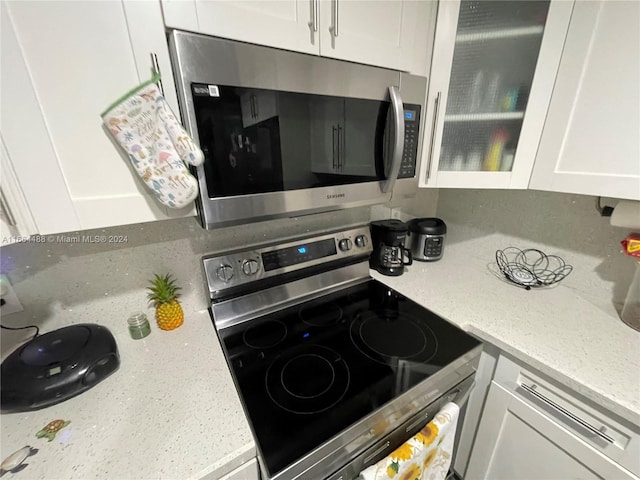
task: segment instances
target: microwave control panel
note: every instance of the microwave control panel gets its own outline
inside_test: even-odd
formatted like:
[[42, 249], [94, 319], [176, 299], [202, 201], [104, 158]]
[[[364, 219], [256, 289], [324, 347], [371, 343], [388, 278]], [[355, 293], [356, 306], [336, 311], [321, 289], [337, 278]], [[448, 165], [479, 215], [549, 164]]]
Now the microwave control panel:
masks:
[[420, 123], [420, 116], [421, 110], [420, 105], [404, 104], [404, 119], [405, 125], [403, 154], [398, 178], [413, 178], [416, 173], [417, 156], [418, 146], [418, 138]]

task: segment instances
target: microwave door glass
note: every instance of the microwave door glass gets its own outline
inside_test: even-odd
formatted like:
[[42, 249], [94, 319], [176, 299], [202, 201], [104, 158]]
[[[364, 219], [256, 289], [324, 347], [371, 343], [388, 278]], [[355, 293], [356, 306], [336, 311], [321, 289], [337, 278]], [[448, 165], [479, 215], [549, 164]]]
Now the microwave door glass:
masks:
[[219, 85], [212, 89], [209, 85], [191, 84], [199, 141], [205, 156], [204, 170], [209, 196], [213, 198], [341, 185], [384, 180], [384, 136], [389, 105], [387, 101], [338, 97]]

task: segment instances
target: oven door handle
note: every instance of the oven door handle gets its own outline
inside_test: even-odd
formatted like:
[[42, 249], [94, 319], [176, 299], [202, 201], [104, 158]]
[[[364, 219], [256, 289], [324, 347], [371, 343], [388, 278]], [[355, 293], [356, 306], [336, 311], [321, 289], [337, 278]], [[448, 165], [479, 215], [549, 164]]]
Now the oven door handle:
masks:
[[461, 409], [463, 408], [468, 401], [472, 392], [476, 386], [476, 382], [474, 381], [473, 381], [464, 392], [462, 396], [458, 399], [459, 398], [454, 398], [452, 401]]
[[400, 170], [403, 153], [404, 143], [404, 134], [405, 128], [403, 103], [398, 88], [390, 85], [389, 90], [393, 115], [393, 123], [395, 136], [391, 159], [391, 167], [387, 179], [382, 186], [382, 192], [387, 193], [392, 191], [398, 176]]
[[[447, 395], [447, 400], [454, 403], [462, 410], [469, 398], [477, 382], [473, 381], [470, 385], [464, 387], [464, 390], [460, 389], [457, 389]], [[413, 430], [417, 426], [425, 423], [425, 417], [421, 417], [406, 427], [405, 430], [407, 433]], [[427, 419], [432, 416], [434, 412], [429, 411], [426, 416]], [[462, 395], [460, 398], [456, 398], [456, 397], [462, 393]]]

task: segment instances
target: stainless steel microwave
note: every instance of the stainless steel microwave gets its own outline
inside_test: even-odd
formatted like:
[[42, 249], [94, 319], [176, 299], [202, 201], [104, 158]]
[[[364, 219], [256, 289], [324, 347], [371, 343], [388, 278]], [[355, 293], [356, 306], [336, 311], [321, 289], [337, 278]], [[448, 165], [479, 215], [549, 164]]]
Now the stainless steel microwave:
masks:
[[203, 226], [208, 229], [224, 226], [388, 202], [393, 191], [416, 187], [417, 161], [419, 157], [427, 79], [401, 72], [242, 43], [174, 30], [169, 37], [170, 50], [183, 122], [191, 135], [199, 144], [205, 156], [204, 164], [196, 169], [200, 190], [197, 204]]

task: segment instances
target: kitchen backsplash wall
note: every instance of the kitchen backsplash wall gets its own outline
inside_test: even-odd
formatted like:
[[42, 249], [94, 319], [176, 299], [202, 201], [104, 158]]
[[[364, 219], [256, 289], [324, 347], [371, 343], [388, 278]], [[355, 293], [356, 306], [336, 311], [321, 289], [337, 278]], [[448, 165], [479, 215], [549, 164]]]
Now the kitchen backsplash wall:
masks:
[[455, 242], [469, 242], [469, 255], [485, 255], [488, 263], [494, 262], [495, 250], [511, 246], [522, 248], [538, 248], [549, 254], [557, 254], [574, 267], [573, 272], [561, 282], [595, 303], [601, 302], [613, 303], [618, 309], [623, 302], [634, 271], [633, 260], [621, 253], [620, 241], [628, 234], [628, 230], [610, 226], [608, 218], [600, 216], [596, 209], [596, 199], [589, 196], [533, 191], [441, 189], [439, 193], [437, 213], [448, 224], [447, 244]]
[[[371, 215], [369, 206], [355, 209], [284, 219], [207, 231], [202, 228], [194, 217], [49, 236], [47, 242], [1, 245], [1, 272], [7, 274], [24, 308], [23, 312], [2, 316], [3, 324], [9, 326], [37, 325], [46, 330], [81, 321], [101, 323], [101, 316], [121, 316], [124, 329], [128, 314], [142, 310], [152, 317], [153, 309], [147, 309], [145, 288], [153, 274], [171, 272], [182, 287], [182, 302], [186, 312], [207, 308], [208, 299], [201, 262], [203, 255], [303, 234], [368, 223]], [[16, 340], [17, 333], [2, 331], [3, 354]], [[27, 338], [32, 331], [22, 331], [19, 335]]]
[[[200, 258], [207, 254], [293, 236], [367, 223], [373, 219], [396, 217], [405, 220], [413, 216], [440, 216], [448, 225], [447, 243], [468, 242], [470, 255], [484, 255], [488, 264], [493, 262], [496, 249], [512, 245], [522, 248], [537, 247], [550, 254], [559, 254], [575, 269], [562, 283], [596, 302], [621, 304], [633, 274], [633, 261], [620, 253], [620, 241], [628, 232], [624, 229], [611, 227], [607, 219], [597, 215], [594, 197], [527, 191], [455, 190], [437, 190], [425, 189], [415, 196], [387, 206], [367, 207], [207, 231], [202, 229], [194, 217], [58, 235], [44, 243], [25, 243], [2, 246], [0, 268], [9, 278], [24, 308], [23, 312], [2, 316], [3, 324], [13, 326], [36, 324], [46, 331], [63, 325], [82, 321], [99, 323], [102, 316], [116, 316], [124, 322], [130, 313], [141, 310], [153, 316], [153, 311], [147, 307], [145, 287], [154, 273], [172, 272], [183, 288], [181, 300], [187, 312], [206, 308], [208, 300]], [[29, 331], [15, 333], [2, 331], [2, 351], [6, 353], [8, 344], [14, 344], [16, 336], [29, 337]], [[98, 243], [88, 243], [88, 237], [98, 238]]]

